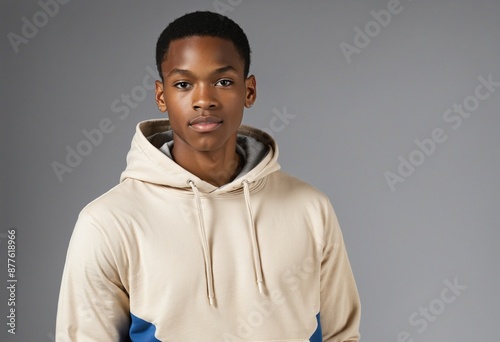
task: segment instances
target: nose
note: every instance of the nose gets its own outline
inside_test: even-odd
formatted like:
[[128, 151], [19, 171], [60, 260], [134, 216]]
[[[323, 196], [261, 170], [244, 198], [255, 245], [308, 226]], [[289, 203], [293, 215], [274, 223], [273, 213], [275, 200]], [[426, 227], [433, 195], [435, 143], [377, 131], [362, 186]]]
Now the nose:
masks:
[[196, 87], [193, 93], [193, 109], [197, 110], [200, 109], [212, 109], [217, 107], [218, 103], [215, 94], [215, 89], [209, 85], [200, 85]]

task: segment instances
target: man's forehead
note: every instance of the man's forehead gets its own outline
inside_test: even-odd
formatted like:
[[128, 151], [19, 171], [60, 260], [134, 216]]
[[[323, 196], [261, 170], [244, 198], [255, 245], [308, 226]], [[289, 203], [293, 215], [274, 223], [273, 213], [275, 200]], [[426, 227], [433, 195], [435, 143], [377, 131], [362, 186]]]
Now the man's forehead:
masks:
[[[234, 67], [238, 67], [239, 62], [243, 62], [236, 48], [232, 42], [223, 38], [208, 36], [193, 36], [175, 40], [171, 42], [164, 60], [169, 66], [174, 67], [172, 64], [185, 63], [199, 63], [201, 62], [206, 63], [211, 62], [223, 65], [234, 65]], [[234, 60], [241, 60], [237, 62]]]

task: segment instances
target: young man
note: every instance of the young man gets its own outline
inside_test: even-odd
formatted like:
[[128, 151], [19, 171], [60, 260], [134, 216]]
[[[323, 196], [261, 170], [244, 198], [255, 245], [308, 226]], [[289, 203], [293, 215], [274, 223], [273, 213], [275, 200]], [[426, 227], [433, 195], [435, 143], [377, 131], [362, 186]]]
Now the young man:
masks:
[[156, 58], [161, 80], [156, 82], [156, 101], [160, 111], [168, 114], [169, 120], [155, 120], [139, 123], [127, 159], [127, 167], [121, 177], [121, 183], [85, 207], [80, 214], [70, 242], [60, 293], [56, 334], [57, 341], [329, 341], [335, 342], [358, 341], [360, 312], [359, 298], [338, 223], [328, 198], [317, 190], [279, 170], [277, 145], [268, 134], [254, 128], [240, 125], [244, 109], [252, 106], [256, 98], [256, 79], [249, 75], [250, 49], [246, 36], [239, 26], [226, 17], [210, 12], [194, 12], [178, 18], [165, 29], [158, 40]]

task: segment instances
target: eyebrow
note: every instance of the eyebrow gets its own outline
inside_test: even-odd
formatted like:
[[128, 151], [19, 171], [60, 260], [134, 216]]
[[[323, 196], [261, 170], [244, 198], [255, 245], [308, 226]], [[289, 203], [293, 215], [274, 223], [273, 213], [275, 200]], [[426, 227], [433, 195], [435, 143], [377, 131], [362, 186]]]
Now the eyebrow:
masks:
[[[174, 68], [167, 74], [167, 78], [168, 77], [176, 75], [182, 75], [193, 76], [193, 74], [191, 71], [184, 69]], [[210, 74], [214, 75], [219, 74], [229, 71], [237, 72], [237, 71], [233, 66], [229, 65], [222, 67], [215, 70]]]

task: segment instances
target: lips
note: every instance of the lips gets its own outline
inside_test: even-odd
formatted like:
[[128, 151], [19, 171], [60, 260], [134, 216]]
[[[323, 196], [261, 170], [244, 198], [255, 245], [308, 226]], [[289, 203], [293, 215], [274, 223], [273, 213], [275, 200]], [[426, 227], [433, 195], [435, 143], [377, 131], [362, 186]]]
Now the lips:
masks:
[[201, 124], [222, 123], [222, 120], [216, 117], [212, 116], [200, 116], [194, 119], [189, 122], [190, 125]]
[[189, 122], [189, 126], [194, 130], [198, 132], [211, 132], [215, 130], [220, 127], [223, 121], [220, 119], [216, 117], [212, 116], [199, 116]]

